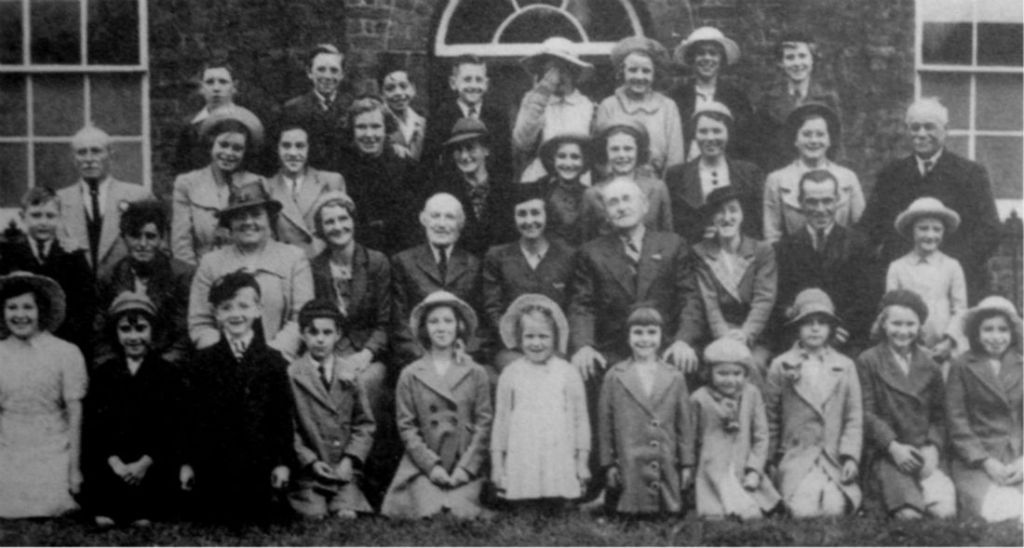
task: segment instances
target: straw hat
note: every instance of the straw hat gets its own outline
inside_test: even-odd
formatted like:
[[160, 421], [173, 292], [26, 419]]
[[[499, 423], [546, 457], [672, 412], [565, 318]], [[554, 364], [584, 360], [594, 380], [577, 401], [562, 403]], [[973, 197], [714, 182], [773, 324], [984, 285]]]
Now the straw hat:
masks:
[[519, 347], [520, 343], [516, 338], [517, 327], [521, 317], [526, 310], [532, 308], [540, 308], [549, 312], [554, 320], [559, 353], [567, 355], [569, 330], [567, 319], [559, 305], [548, 297], [540, 294], [524, 294], [513, 301], [501, 319], [499, 329], [503, 344], [510, 349]]
[[545, 57], [553, 57], [564, 61], [577, 70], [578, 75], [577, 80], [583, 81], [591, 77], [594, 71], [593, 65], [580, 59], [572, 50], [575, 43], [563, 37], [556, 36], [546, 39], [541, 45], [537, 52], [522, 59], [521, 63], [526, 70], [532, 74], [542, 75]]
[[469, 140], [486, 140], [490, 133], [482, 121], [472, 118], [460, 118], [453, 126], [449, 139], [442, 144], [445, 148]]
[[957, 230], [961, 221], [960, 215], [955, 211], [947, 207], [939, 200], [933, 197], [921, 197], [912, 202], [908, 208], [899, 214], [894, 223], [896, 231], [908, 239], [912, 239], [912, 230], [916, 221], [922, 217], [932, 217], [939, 218], [945, 226], [947, 236]]
[[787, 325], [797, 324], [809, 316], [816, 314], [822, 314], [827, 316], [837, 322], [841, 320], [835, 315], [835, 308], [831, 299], [827, 293], [818, 288], [810, 288], [802, 291], [797, 295], [792, 306], [787, 311], [788, 320]]
[[964, 335], [969, 339], [976, 337], [980, 322], [980, 316], [982, 313], [995, 311], [1001, 313], [1006, 316], [1011, 325], [1011, 330], [1015, 333], [1020, 333], [1022, 328], [1022, 320], [1015, 307], [1009, 300], [1001, 296], [993, 295], [983, 299], [974, 307], [968, 310], [964, 316], [962, 322]]
[[431, 293], [421, 302], [415, 306], [411, 313], [409, 322], [411, 331], [415, 337], [427, 312], [437, 306], [444, 305], [453, 307], [461, 318], [466, 324], [466, 336], [471, 337], [476, 330], [478, 325], [477, 315], [470, 305], [453, 294], [442, 290]]
[[[63, 322], [66, 312], [66, 295], [58, 283], [49, 277], [34, 274], [24, 271], [15, 271], [0, 278], [0, 293], [4, 292], [10, 284], [22, 283], [27, 285], [33, 289], [37, 296], [41, 295], [47, 299], [49, 305], [47, 316], [40, 316], [38, 324], [40, 331], [55, 331]], [[6, 325], [2, 328], [6, 332]]]
[[749, 370], [752, 363], [752, 355], [747, 345], [742, 342], [731, 337], [721, 337], [707, 346], [704, 351], [704, 362], [709, 367], [717, 364], [726, 363], [738, 364]]
[[691, 116], [691, 120], [695, 120], [699, 115], [707, 113], [718, 113], [725, 116], [731, 120], [735, 119], [730, 109], [723, 103], [716, 101], [709, 101], [701, 104], [695, 109]]
[[687, 65], [687, 54], [690, 48], [700, 42], [712, 42], [721, 46], [725, 53], [725, 60], [727, 65], [731, 65], [737, 62], [740, 57], [740, 48], [736, 42], [726, 37], [719, 29], [708, 26], [695, 29], [674, 51], [674, 58], [679, 64]]
[[204, 120], [200, 123], [199, 133], [202, 138], [206, 138], [208, 134], [218, 122], [228, 119], [233, 119], [245, 125], [249, 130], [252, 142], [248, 148], [254, 148], [258, 147], [263, 143], [264, 135], [264, 126], [257, 116], [251, 111], [241, 106], [234, 105], [234, 106], [221, 108], [214, 111]]
[[254, 182], [243, 185], [229, 195], [228, 207], [214, 213], [221, 225], [225, 226], [234, 214], [242, 210], [257, 207], [265, 207], [271, 216], [281, 211], [283, 205], [278, 201], [272, 198], [264, 187], [262, 182]]

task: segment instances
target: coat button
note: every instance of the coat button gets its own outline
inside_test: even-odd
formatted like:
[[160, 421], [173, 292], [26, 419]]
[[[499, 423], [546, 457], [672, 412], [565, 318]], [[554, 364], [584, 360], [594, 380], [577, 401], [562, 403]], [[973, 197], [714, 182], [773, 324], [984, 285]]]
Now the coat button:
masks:
[[432, 413], [436, 413], [438, 410], [437, 406], [433, 404], [432, 403], [429, 407], [429, 411]]
[[660, 466], [659, 462], [655, 461], [651, 461], [650, 465], [653, 469], [657, 470], [661, 467]]
[[660, 427], [660, 422], [657, 420], [655, 419], [651, 421], [651, 426], [656, 428], [659, 427]]
[[660, 444], [656, 441], [652, 441], [651, 440], [650, 445], [653, 448], [657, 448], [659, 445]]

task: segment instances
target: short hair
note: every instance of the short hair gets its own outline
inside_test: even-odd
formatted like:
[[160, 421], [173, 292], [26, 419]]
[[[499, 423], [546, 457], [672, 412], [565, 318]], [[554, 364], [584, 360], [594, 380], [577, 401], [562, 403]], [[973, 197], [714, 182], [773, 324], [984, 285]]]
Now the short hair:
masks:
[[809, 181], [817, 183], [823, 183], [827, 181], [832, 181], [835, 195], [838, 199], [839, 191], [839, 185], [836, 176], [830, 171], [822, 169], [807, 171], [802, 175], [798, 183], [798, 203], [802, 202], [805, 196], [805, 182]]
[[949, 113], [947, 108], [941, 102], [938, 97], [931, 96], [929, 97], [922, 97], [916, 100], [908, 106], [906, 113], [905, 121], [909, 124], [909, 119], [911, 112], [918, 111], [924, 111], [932, 113], [938, 116], [940, 121], [944, 126], [948, 124], [949, 118]]
[[319, 44], [312, 48], [306, 58], [306, 68], [311, 69], [314, 61], [317, 56], [323, 54], [336, 55], [339, 56], [344, 71], [344, 55], [334, 44], [325, 43], [323, 44]]
[[451, 194], [443, 192], [439, 192], [432, 195], [424, 202], [424, 206], [421, 212], [421, 223], [423, 217], [433, 205], [442, 200], [451, 201], [457, 206], [456, 213], [457, 220], [461, 228], [465, 224], [466, 218], [464, 209], [461, 202], [456, 197]]
[[314, 214], [314, 234], [320, 238], [326, 240], [322, 225], [322, 213], [323, 209], [329, 206], [339, 206], [345, 209], [353, 219], [355, 223], [356, 206], [353, 200], [347, 196], [343, 197], [340, 196], [329, 200], [319, 205]]
[[302, 123], [295, 121], [288, 121], [279, 127], [275, 133], [274, 143], [278, 143], [285, 132], [296, 130], [301, 130], [305, 132], [309, 141], [310, 137], [310, 130]]
[[777, 61], [782, 61], [786, 49], [793, 46], [790, 44], [799, 43], [806, 43], [813, 58], [817, 59], [818, 55], [816, 42], [812, 36], [804, 32], [796, 31], [792, 31], [783, 34], [776, 43], [774, 49], [775, 56]]
[[1011, 338], [1011, 342], [1009, 348], [1015, 348], [1020, 349], [1022, 342], [1021, 337], [1023, 336], [1019, 330], [1019, 325], [1004, 310], [990, 309], [984, 309], [970, 316], [969, 321], [965, 322], [965, 335], [968, 341], [970, 349], [976, 353], [985, 352], [980, 342], [980, 327], [983, 322], [994, 317], [1002, 317], [1006, 322], [1010, 332]]
[[636, 54], [642, 55], [647, 57], [652, 61], [653, 71], [652, 88], [658, 88], [667, 81], [670, 77], [668, 73], [667, 61], [663, 55], [659, 55], [647, 50], [635, 50], [622, 57], [622, 61], [615, 67], [615, 79], [616, 83], [622, 85], [625, 81], [625, 60], [629, 55]]
[[23, 209], [47, 204], [51, 202], [56, 201], [59, 209], [60, 203], [60, 198], [54, 190], [45, 186], [35, 186], [27, 190], [23, 195], [20, 204]]
[[121, 348], [118, 338], [117, 327], [122, 318], [127, 318], [130, 324], [137, 323], [140, 318], [146, 320], [150, 325], [151, 329], [152, 343], [156, 343], [160, 327], [160, 319], [144, 310], [137, 308], [130, 308], [121, 311], [107, 319], [105, 326], [106, 335], [114, 348]]
[[629, 316], [627, 322], [627, 327], [640, 326], [653, 326], [664, 327], [664, 320], [660, 312], [652, 306], [646, 305], [641, 305], [635, 307]]
[[225, 275], [213, 282], [208, 295], [208, 300], [209, 304], [215, 307], [224, 302], [233, 298], [243, 289], [247, 287], [252, 288], [255, 292], [259, 301], [262, 297], [262, 293], [259, 284], [255, 277], [251, 274], [242, 270], [239, 270]]
[[835, 160], [842, 138], [842, 129], [838, 117], [834, 117], [823, 115], [820, 111], [810, 110], [806, 110], [786, 120], [785, 129], [787, 142], [794, 154], [796, 154], [795, 143], [801, 129], [806, 122], [815, 118], [820, 118], [825, 122], [828, 133], [829, 141], [829, 146], [826, 151], [826, 157], [831, 160]]
[[624, 125], [619, 125], [600, 135], [597, 139], [594, 149], [595, 159], [598, 164], [605, 164], [608, 162], [607, 145], [611, 137], [620, 134], [624, 134], [633, 137], [637, 150], [636, 170], [648, 163], [650, 156], [649, 140], [630, 126]]
[[515, 324], [515, 340], [517, 344], [522, 344], [523, 326], [523, 318], [528, 315], [539, 314], [545, 321], [551, 330], [553, 337], [553, 341], [552, 348], [555, 349], [559, 348], [561, 338], [569, 335], [560, 333], [557, 327], [553, 312], [549, 307], [534, 305], [530, 305], [525, 307], [519, 312], [519, 316]]
[[226, 133], [237, 133], [242, 134], [245, 138], [247, 150], [252, 142], [252, 135], [248, 126], [239, 120], [234, 118], [224, 118], [213, 123], [205, 133], [203, 141], [207, 149], [212, 147], [217, 137]]
[[693, 135], [691, 138], [695, 138], [697, 124], [701, 117], [705, 117], [721, 123], [725, 125], [727, 133], [727, 148], [729, 143], [733, 139], [735, 123], [733, 118], [721, 112], [706, 110], [697, 113], [693, 118], [692, 123], [687, 125], [692, 127], [691, 131]]
[[833, 344], [835, 341], [836, 331], [840, 324], [839, 320], [835, 317], [822, 311], [818, 311], [810, 314], [790, 324], [791, 329], [794, 334], [796, 339], [799, 339], [799, 331], [801, 327], [813, 319], [823, 319], [829, 327], [829, 333], [825, 344]]
[[355, 122], [356, 118], [361, 115], [372, 112], [380, 112], [382, 115], [386, 136], [395, 132], [398, 128], [396, 120], [381, 98], [375, 95], [363, 95], [352, 102], [347, 111], [347, 121], [349, 129], [354, 132]]
[[166, 235], [168, 230], [168, 220], [163, 204], [156, 200], [145, 200], [134, 202], [129, 202], [127, 208], [122, 214], [119, 224], [119, 229], [122, 236], [138, 234], [148, 224], [153, 223], [161, 237]]
[[99, 138], [103, 147], [109, 150], [111, 147], [111, 137], [106, 131], [92, 124], [87, 124], [81, 128], [72, 136], [70, 144], [73, 151], [77, 146], [78, 142], [82, 139], [90, 137], [95, 137]]
[[212, 59], [203, 63], [197, 75], [198, 82], [202, 82], [203, 76], [207, 70], [222, 68], [226, 70], [233, 81], [236, 81], [235, 71], [234, 67], [225, 59]]
[[[3, 289], [0, 292], [0, 307], [5, 307], [7, 300], [27, 294], [32, 294], [38, 311], [38, 318], [41, 319], [49, 317], [52, 304], [49, 299], [47, 294], [39, 287], [28, 280], [24, 279], [14, 279], [4, 285]], [[0, 335], [5, 337], [10, 334], [5, 322], [0, 322]], [[39, 324], [37, 329], [42, 330], [43, 326]]]
[[437, 302], [425, 306], [421, 316], [422, 319], [420, 323], [416, 334], [417, 340], [424, 349], [430, 348], [430, 340], [427, 328], [427, 320], [430, 314], [437, 308], [446, 307], [453, 311], [457, 321], [456, 340], [466, 341], [468, 337], [468, 324], [466, 320], [462, 315], [459, 308], [448, 302]]
[[451, 74], [456, 75], [463, 64], [464, 65], [483, 65], [486, 69], [487, 65], [486, 62], [476, 55], [470, 54], [463, 54], [453, 60], [451, 64]]
[[[869, 331], [870, 340], [877, 342], [887, 341], [887, 336], [884, 329], [884, 324], [887, 319], [889, 310], [893, 306], [902, 306], [909, 309], [905, 305], [894, 303], [883, 307], [879, 312], [872, 324]], [[918, 332], [915, 341], [919, 344], [924, 344], [924, 322], [915, 311], [915, 315], [919, 321]]]

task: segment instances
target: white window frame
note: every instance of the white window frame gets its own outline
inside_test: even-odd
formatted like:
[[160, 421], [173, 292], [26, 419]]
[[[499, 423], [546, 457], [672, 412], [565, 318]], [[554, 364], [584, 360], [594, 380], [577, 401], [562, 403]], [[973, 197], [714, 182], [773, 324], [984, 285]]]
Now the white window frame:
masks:
[[[1024, 66], [978, 65], [978, 43], [979, 3], [986, 0], [959, 0], [970, 5], [970, 20], [957, 20], [956, 22], [972, 24], [971, 64], [949, 64], [925, 63], [923, 59], [924, 22], [921, 5], [934, 0], [915, 0], [915, 45], [914, 98], [922, 98], [921, 75], [929, 73], [952, 73], [969, 75], [968, 116], [968, 127], [964, 129], [949, 129], [948, 137], [966, 138], [968, 159], [976, 159], [977, 138], [982, 137], [1013, 137], [1024, 138], [1024, 130], [986, 130], [976, 128], [977, 86], [978, 75], [1001, 74], [1020, 75], [1024, 79]], [[1013, 199], [996, 199], [1001, 219], [1007, 217], [1010, 211], [1016, 211], [1019, 217], [1022, 211], [1022, 201]]]
[[[457, 57], [463, 55], [477, 55], [483, 57], [521, 57], [533, 54], [540, 50], [541, 43], [500, 43], [500, 39], [505, 30], [516, 18], [533, 11], [550, 11], [559, 14], [576, 27], [584, 41], [572, 44], [571, 51], [577, 55], [594, 55], [607, 56], [616, 42], [590, 41], [582, 24], [568, 9], [571, 0], [562, 0], [558, 6], [547, 4], [536, 4], [522, 5], [520, 0], [507, 0], [514, 12], [497, 27], [490, 42], [474, 44], [446, 44], [451, 19], [460, 4], [474, 0], [447, 0], [447, 5], [442, 13], [434, 43], [434, 54], [438, 57]], [[639, 16], [629, 0], [617, 0], [626, 12], [634, 35], [643, 36], [644, 32]]]
[[[27, 188], [35, 187], [37, 177], [35, 166], [35, 144], [70, 144], [71, 136], [40, 136], [35, 134], [34, 84], [32, 79], [37, 75], [83, 75], [83, 121], [93, 121], [91, 76], [113, 74], [136, 74], [140, 76], [141, 127], [139, 136], [111, 135], [112, 143], [131, 143], [140, 145], [142, 160], [141, 166], [142, 176], [141, 184], [148, 189], [152, 186], [152, 166], [150, 106], [149, 89], [149, 37], [147, 0], [138, 0], [139, 41], [138, 64], [130, 65], [88, 64], [88, 0], [78, 0], [81, 15], [79, 33], [81, 58], [78, 64], [35, 64], [31, 62], [31, 22], [30, 5], [33, 0], [21, 0], [22, 16], [22, 64], [0, 64], [0, 74], [25, 75], [26, 121], [26, 133], [20, 136], [0, 136], [0, 144], [27, 144]], [[12, 209], [0, 210], [0, 222], [7, 226]]]

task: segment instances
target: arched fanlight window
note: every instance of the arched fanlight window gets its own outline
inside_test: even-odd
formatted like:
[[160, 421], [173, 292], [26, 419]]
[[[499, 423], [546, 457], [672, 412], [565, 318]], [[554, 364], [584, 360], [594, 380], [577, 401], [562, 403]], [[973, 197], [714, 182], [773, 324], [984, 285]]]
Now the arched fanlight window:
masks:
[[518, 57], [533, 53], [544, 39], [551, 36], [562, 36], [576, 42], [576, 53], [582, 55], [607, 55], [617, 40], [627, 36], [644, 34], [640, 18], [629, 0], [449, 0], [441, 16], [434, 44], [434, 54], [440, 57], [452, 57], [465, 54], [472, 54], [489, 57]]

